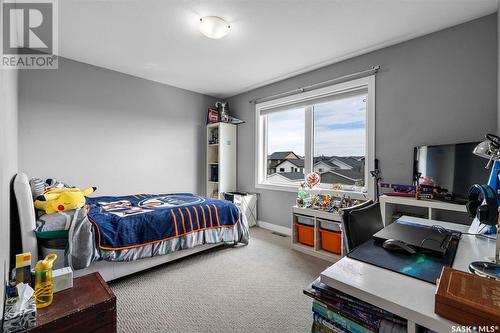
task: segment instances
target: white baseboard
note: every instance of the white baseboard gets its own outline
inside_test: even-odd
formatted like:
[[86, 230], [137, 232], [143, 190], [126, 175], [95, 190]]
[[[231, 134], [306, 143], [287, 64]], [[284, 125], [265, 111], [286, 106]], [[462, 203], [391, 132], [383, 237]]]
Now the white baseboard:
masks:
[[284, 234], [288, 236], [290, 236], [292, 235], [291, 228], [281, 226], [267, 222], [266, 222], [259, 220], [257, 223], [258, 227], [260, 227], [269, 230], [279, 233]]

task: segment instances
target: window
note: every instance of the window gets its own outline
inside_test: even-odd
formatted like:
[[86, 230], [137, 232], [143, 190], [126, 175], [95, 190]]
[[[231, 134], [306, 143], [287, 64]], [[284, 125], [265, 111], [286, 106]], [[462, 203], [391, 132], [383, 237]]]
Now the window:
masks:
[[[269, 183], [281, 184], [293, 179], [294, 175], [293, 171], [294, 165], [291, 161], [300, 159], [304, 154], [305, 138], [304, 134], [305, 118], [304, 108], [298, 108], [294, 109], [287, 109], [270, 113], [264, 117], [267, 129], [266, 145], [266, 149], [268, 153], [267, 162], [267, 166], [265, 181]], [[279, 175], [272, 170], [279, 165]], [[295, 174], [295, 178], [299, 177]], [[298, 178], [304, 178], [303, 176]]]
[[313, 147], [314, 157], [314, 166], [325, 163], [328, 167], [319, 169], [321, 176], [321, 184], [326, 187], [331, 187], [336, 184], [349, 185], [360, 187], [364, 192], [365, 180], [366, 115], [366, 102], [367, 96], [366, 91], [364, 89], [348, 94], [340, 94], [333, 100], [313, 105], [314, 129]]
[[[375, 141], [374, 121], [375, 117], [374, 84], [374, 76], [367, 77], [266, 102], [256, 104], [256, 187], [290, 191], [296, 191], [298, 186], [304, 179], [304, 175], [313, 170], [321, 174], [321, 189], [325, 191], [345, 191], [351, 193], [353, 198], [361, 198], [371, 197], [373, 193], [373, 185], [369, 178], [369, 170], [373, 169]], [[292, 172], [283, 172], [288, 169]]]

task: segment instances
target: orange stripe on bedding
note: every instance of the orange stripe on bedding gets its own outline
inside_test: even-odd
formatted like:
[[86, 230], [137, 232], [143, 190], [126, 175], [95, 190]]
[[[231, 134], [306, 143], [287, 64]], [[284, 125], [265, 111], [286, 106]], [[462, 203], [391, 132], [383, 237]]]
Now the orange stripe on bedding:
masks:
[[210, 208], [211, 207], [207, 205], [205, 206], [209, 209], [208, 210], [210, 218], [210, 226], [213, 227], [212, 213]]
[[175, 214], [173, 210], [171, 210], [171, 214], [173, 218], [175, 229], [176, 237], [178, 236], [178, 232], [177, 221]]
[[203, 225], [203, 228], [206, 228], [206, 217], [203, 206], [200, 206], [203, 216], [203, 223], [204, 221]]
[[187, 212], [189, 217], [191, 229], [192, 232], [194, 230], [193, 225], [191, 211], [190, 213], [189, 207], [186, 207]]
[[182, 212], [182, 211], [179, 207], [178, 210], [180, 214], [182, 221], [183, 235], [186, 234], [185, 222], [184, 215]]
[[214, 206], [216, 216], [217, 226], [220, 226], [219, 216], [217, 206], [216, 208], [215, 204], [212, 204], [213, 208]]
[[200, 229], [200, 224], [198, 212], [196, 206], [193, 206], [193, 208], [195, 212], [197, 222], [198, 230]]

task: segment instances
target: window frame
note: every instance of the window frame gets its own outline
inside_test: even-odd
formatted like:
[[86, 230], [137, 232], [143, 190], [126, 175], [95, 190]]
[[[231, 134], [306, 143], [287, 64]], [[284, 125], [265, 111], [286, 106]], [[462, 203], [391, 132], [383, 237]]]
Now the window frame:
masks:
[[260, 114], [263, 111], [303, 102], [308, 103], [305, 107], [305, 122], [304, 173], [307, 174], [313, 170], [314, 129], [314, 115], [312, 106], [318, 99], [363, 89], [367, 89], [366, 114], [365, 163], [365, 172], [366, 192], [339, 190], [320, 188], [316, 190], [319, 193], [326, 193], [347, 194], [356, 199], [373, 199], [375, 194], [374, 183], [371, 179], [369, 171], [374, 169], [375, 151], [375, 75], [370, 75], [365, 77], [320, 88], [256, 104], [255, 107], [255, 187], [259, 189], [265, 189], [292, 192], [297, 192], [298, 188], [294, 185], [277, 184], [266, 181], [267, 158], [268, 154], [267, 147], [267, 117]]

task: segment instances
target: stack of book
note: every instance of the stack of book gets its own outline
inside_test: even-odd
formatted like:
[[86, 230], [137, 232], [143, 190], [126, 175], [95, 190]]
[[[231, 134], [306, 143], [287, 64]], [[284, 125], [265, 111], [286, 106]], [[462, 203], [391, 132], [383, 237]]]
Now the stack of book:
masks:
[[325, 285], [318, 279], [304, 289], [304, 293], [314, 299], [312, 308], [313, 312], [313, 318], [312, 333], [334, 333], [353, 332], [357, 333], [380, 332], [391, 332], [398, 333], [407, 331], [407, 321], [396, 315], [348, 295]]

